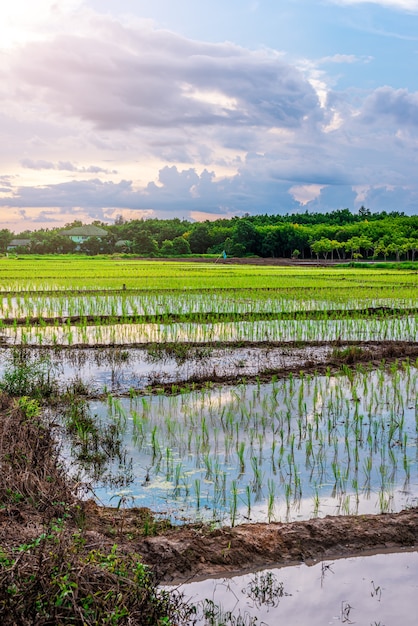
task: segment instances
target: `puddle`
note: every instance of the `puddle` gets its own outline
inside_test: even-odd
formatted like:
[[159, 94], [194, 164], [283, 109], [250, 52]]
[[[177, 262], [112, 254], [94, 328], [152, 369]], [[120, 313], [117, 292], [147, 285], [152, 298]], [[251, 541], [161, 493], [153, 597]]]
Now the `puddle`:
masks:
[[[198, 605], [198, 624], [207, 626], [215, 624], [231, 624], [276, 626], [282, 624], [288, 626], [320, 626], [338, 624], [356, 624], [360, 626], [415, 626], [417, 622], [418, 562], [418, 552], [401, 552], [320, 562], [310, 566], [303, 564], [297, 566], [268, 570], [243, 576], [222, 579], [208, 580], [181, 585], [178, 589], [191, 602]], [[232, 618], [228, 620], [228, 612]], [[204, 608], [207, 614], [205, 619]]]

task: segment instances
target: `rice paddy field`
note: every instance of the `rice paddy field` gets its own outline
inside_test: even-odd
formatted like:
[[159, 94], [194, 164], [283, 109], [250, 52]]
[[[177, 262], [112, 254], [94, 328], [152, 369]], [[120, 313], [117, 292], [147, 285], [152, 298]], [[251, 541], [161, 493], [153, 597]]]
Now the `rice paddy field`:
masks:
[[62, 407], [49, 409], [59, 414], [63, 460], [69, 472], [99, 504], [125, 508], [145, 507], [175, 525], [206, 523], [219, 528], [257, 522], [292, 522], [314, 518], [398, 512], [418, 505], [418, 270], [299, 266], [292, 267], [128, 260], [108, 258], [28, 258], [0, 260], [0, 375], [10, 384], [54, 384], [65, 401]]
[[[26, 361], [55, 373], [63, 390], [73, 380], [86, 391], [81, 414], [90, 413], [103, 427], [112, 427], [125, 451], [126, 472], [115, 457], [109, 466], [124, 489], [100, 482], [91, 485], [101, 502], [108, 503], [119, 499], [150, 508], [178, 523], [198, 519], [232, 525], [244, 521], [289, 520], [319, 515], [393, 511], [416, 504], [418, 495], [417, 400], [418, 376], [417, 361], [408, 354], [417, 343], [418, 273], [414, 271], [338, 268], [257, 266], [57, 257], [52, 259], [36, 258], [2, 259], [0, 266], [1, 335], [4, 372], [19, 352], [25, 351]], [[379, 359], [379, 348], [383, 345], [395, 359]], [[81, 441], [88, 436], [79, 424]]]

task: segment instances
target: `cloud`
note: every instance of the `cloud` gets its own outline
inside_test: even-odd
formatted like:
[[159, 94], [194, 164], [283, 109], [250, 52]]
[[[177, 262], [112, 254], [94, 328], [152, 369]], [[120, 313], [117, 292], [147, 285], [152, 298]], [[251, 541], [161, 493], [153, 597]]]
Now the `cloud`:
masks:
[[418, 13], [418, 0], [331, 0], [332, 4], [346, 5], [369, 4], [374, 4], [383, 7], [411, 13]]
[[374, 59], [370, 56], [359, 56], [352, 54], [335, 54], [331, 56], [322, 57], [319, 61], [320, 64], [330, 63], [341, 64], [368, 63]]
[[2, 3], [1, 11], [0, 34], [0, 48], [10, 48], [20, 43], [24, 43], [30, 40], [38, 40], [43, 37], [45, 31], [60, 23], [65, 22], [65, 18], [84, 3], [84, 0], [60, 0], [59, 3], [55, 0], [36, 0], [36, 3], [25, 0], [12, 0], [14, 2]]
[[[279, 52], [268, 49], [251, 50], [229, 42], [211, 43], [193, 40], [139, 21], [121, 22], [109, 16], [101, 16], [80, 6], [76, 14], [68, 13], [55, 30], [43, 29], [4, 54], [0, 68], [2, 108], [0, 127], [6, 148], [0, 155], [0, 203], [7, 218], [26, 219], [26, 225], [70, 221], [73, 214], [84, 220], [114, 219], [115, 215], [201, 218], [259, 213], [282, 213], [301, 210], [330, 210], [358, 205], [360, 190], [364, 204], [377, 211], [385, 190], [393, 202], [397, 192], [410, 211], [416, 197], [414, 184], [417, 167], [416, 134], [418, 114], [418, 94], [384, 85], [378, 88], [335, 90], [336, 81], [327, 72], [342, 71], [368, 63], [372, 58], [338, 51], [318, 59], [286, 63]], [[44, 1], [49, 20], [59, 20], [51, 2]]]
[[92, 18], [94, 29], [87, 34], [59, 34], [54, 39], [29, 43], [21, 48], [11, 61], [10, 77], [20, 85], [13, 93], [13, 100], [22, 103], [29, 98], [41, 106], [48, 105], [57, 115], [76, 118], [103, 130], [125, 130], [138, 127], [155, 128], [214, 126], [269, 126], [298, 127], [306, 117], [320, 117], [320, 109], [315, 91], [301, 73], [268, 51], [251, 51], [230, 43], [211, 44], [187, 39], [168, 31], [152, 29], [148, 26], [128, 27], [109, 19]]
[[33, 207], [58, 207], [67, 208], [77, 206], [82, 206], [89, 208], [124, 206], [131, 207], [135, 197], [137, 202], [138, 196], [132, 192], [132, 185], [130, 181], [123, 180], [116, 184], [111, 182], [103, 182], [98, 179], [80, 181], [74, 181], [37, 187], [23, 187], [17, 188], [14, 199], [7, 199], [8, 206]]
[[[277, 158], [273, 155], [250, 155], [236, 175], [218, 179], [213, 172], [205, 169], [200, 172], [193, 168], [181, 170], [174, 166], [161, 168], [157, 183], [151, 183], [137, 190], [128, 180], [117, 183], [103, 182], [98, 179], [74, 181], [41, 187], [23, 187], [16, 189], [13, 197], [3, 198], [0, 204], [0, 225], [5, 222], [1, 218], [1, 205], [8, 208], [6, 220], [10, 219], [10, 210], [25, 211], [25, 228], [36, 228], [39, 223], [50, 224], [68, 221], [77, 217], [87, 222], [96, 219], [108, 221], [121, 214], [127, 219], [139, 219], [153, 216], [163, 218], [181, 217], [192, 219], [213, 219], [238, 215], [259, 213], [276, 214], [302, 211], [328, 211], [347, 207], [353, 209], [363, 204], [373, 210], [402, 210], [413, 213], [418, 197], [418, 191], [405, 180], [393, 185], [386, 180], [377, 185], [379, 164], [375, 162], [369, 171], [363, 167], [362, 176], [355, 173], [347, 177], [338, 163], [328, 171], [327, 164], [309, 169], [308, 161], [293, 172], [290, 163], [287, 169], [277, 167]], [[353, 181], [361, 181], [362, 185], [355, 185]], [[403, 199], [401, 206], [397, 198]]]
[[387, 86], [376, 89], [365, 101], [362, 111], [362, 117], [365, 123], [381, 123], [383, 118], [389, 118], [395, 122], [398, 126], [418, 127], [418, 92], [411, 93], [406, 89], [400, 89], [396, 90]]
[[49, 211], [43, 210], [33, 216], [31, 220], [34, 224], [36, 228], [37, 223], [55, 225], [57, 221], [57, 212], [55, 211]]
[[56, 163], [40, 159], [38, 160], [33, 160], [29, 158], [26, 158], [21, 160], [22, 167], [35, 170], [53, 170], [73, 172], [97, 174], [101, 173], [106, 174], [116, 174], [118, 170], [110, 170], [97, 166], [93, 165], [86, 167], [79, 167], [68, 161], [60, 161]]
[[22, 159], [21, 163], [22, 167], [30, 169], [38, 170], [45, 169], [55, 169], [55, 165], [51, 162], [39, 159], [40, 160], [35, 161], [31, 159], [25, 158], [26, 159]]

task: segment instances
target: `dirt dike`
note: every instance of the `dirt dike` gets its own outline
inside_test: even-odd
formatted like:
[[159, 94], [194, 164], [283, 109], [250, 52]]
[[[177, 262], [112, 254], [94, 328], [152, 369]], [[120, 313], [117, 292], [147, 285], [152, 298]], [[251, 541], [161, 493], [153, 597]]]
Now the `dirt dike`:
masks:
[[418, 507], [396, 513], [370, 515], [327, 517], [295, 522], [246, 524], [233, 527], [212, 528], [206, 525], [172, 527], [164, 529], [154, 528], [155, 536], [143, 536], [143, 520], [150, 512], [145, 509], [127, 509], [123, 511], [98, 506], [92, 500], [85, 505], [87, 535], [92, 542], [111, 538], [118, 543], [141, 555], [144, 563], [152, 567], [162, 582], [171, 584], [193, 579], [239, 574], [264, 568], [288, 566], [302, 562], [310, 564], [317, 561], [364, 555], [379, 552], [418, 548]]

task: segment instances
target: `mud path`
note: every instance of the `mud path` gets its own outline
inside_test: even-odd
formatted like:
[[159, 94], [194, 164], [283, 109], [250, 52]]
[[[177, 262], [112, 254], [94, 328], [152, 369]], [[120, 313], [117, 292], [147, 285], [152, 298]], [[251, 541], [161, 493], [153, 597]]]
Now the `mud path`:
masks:
[[142, 555], [143, 561], [154, 569], [163, 582], [170, 583], [199, 578], [216, 577], [269, 567], [278, 567], [304, 562], [333, 559], [376, 552], [418, 548], [418, 507], [395, 514], [328, 517], [288, 523], [252, 524], [212, 529], [208, 526], [198, 525], [169, 528], [165, 530], [154, 528], [155, 536], [143, 536], [144, 509], [128, 509], [123, 512], [101, 507], [89, 502], [86, 506], [86, 519], [90, 541], [96, 541], [101, 537], [114, 538], [116, 532], [118, 544], [128, 544], [132, 550]]

